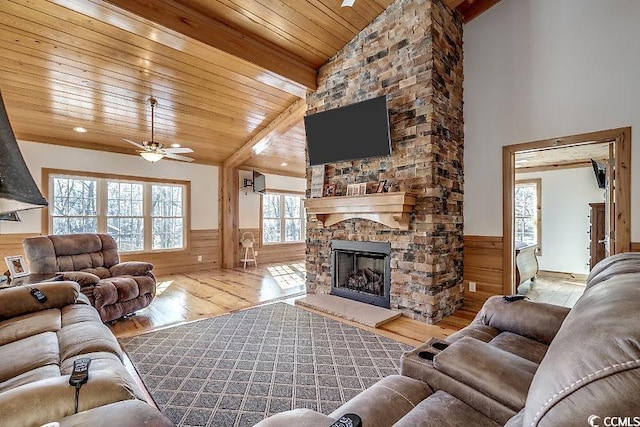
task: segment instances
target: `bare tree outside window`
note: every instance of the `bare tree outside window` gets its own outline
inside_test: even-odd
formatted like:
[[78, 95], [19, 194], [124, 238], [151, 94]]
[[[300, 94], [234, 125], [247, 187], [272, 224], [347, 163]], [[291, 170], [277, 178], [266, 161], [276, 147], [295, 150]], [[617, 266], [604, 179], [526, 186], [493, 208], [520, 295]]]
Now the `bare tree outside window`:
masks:
[[539, 197], [540, 193], [540, 184], [539, 180], [533, 180], [516, 183], [515, 190], [514, 206], [515, 220], [515, 240], [531, 244], [537, 244], [540, 248], [540, 210], [541, 210]]
[[97, 181], [89, 179], [61, 177], [56, 177], [53, 181], [52, 186], [53, 193], [52, 202], [52, 228], [54, 234], [68, 234], [91, 233], [97, 232]]
[[262, 196], [262, 235], [263, 243], [299, 242], [303, 240], [303, 218], [302, 197], [294, 195], [266, 194]]
[[183, 192], [181, 186], [167, 185], [152, 185], [152, 249], [170, 249], [181, 248], [183, 245], [184, 225], [183, 220]]
[[188, 188], [187, 184], [136, 181], [124, 179], [120, 180], [109, 177], [86, 177], [70, 172], [69, 175], [49, 175], [49, 183], [51, 194], [49, 232], [55, 234], [107, 233], [113, 236], [117, 243], [120, 252], [178, 249], [185, 248], [185, 217], [189, 209], [184, 204]]
[[144, 211], [143, 184], [124, 182], [107, 182], [107, 233], [113, 236], [117, 243], [120, 251], [140, 251], [144, 249]]

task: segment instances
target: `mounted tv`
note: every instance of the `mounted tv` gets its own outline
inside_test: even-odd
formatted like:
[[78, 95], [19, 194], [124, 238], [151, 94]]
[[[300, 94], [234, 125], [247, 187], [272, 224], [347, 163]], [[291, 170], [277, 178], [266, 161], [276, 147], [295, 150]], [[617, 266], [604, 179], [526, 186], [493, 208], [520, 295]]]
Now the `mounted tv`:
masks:
[[263, 193], [266, 191], [266, 179], [265, 175], [258, 172], [254, 170], [253, 173], [253, 190], [254, 192]]
[[372, 157], [387, 156], [391, 154], [391, 143], [388, 112], [386, 96], [382, 96], [343, 107], [309, 115], [304, 117], [309, 161], [311, 166], [342, 161], [355, 160]]
[[593, 168], [597, 184], [599, 188], [604, 189], [606, 188], [606, 166], [603, 164], [591, 159], [591, 163]]

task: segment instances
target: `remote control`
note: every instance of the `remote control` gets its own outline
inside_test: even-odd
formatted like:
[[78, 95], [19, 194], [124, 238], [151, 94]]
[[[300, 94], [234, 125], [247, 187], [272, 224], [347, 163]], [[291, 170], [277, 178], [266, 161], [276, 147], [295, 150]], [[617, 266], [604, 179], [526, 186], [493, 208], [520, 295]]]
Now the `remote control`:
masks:
[[362, 427], [362, 423], [361, 419], [358, 415], [349, 413], [344, 415], [338, 420], [329, 427]]
[[90, 358], [84, 357], [86, 358], [80, 358], [75, 360], [73, 366], [73, 371], [71, 375], [69, 380], [69, 384], [77, 388], [84, 384], [88, 381], [89, 373], [89, 367], [91, 362]]
[[503, 298], [505, 301], [510, 302], [518, 301], [520, 300], [527, 299], [529, 298], [524, 295], [512, 295], [506, 296], [507, 295], [503, 296]]
[[36, 288], [32, 288], [30, 292], [37, 300], [38, 302], [43, 303], [47, 301], [47, 299], [46, 295]]

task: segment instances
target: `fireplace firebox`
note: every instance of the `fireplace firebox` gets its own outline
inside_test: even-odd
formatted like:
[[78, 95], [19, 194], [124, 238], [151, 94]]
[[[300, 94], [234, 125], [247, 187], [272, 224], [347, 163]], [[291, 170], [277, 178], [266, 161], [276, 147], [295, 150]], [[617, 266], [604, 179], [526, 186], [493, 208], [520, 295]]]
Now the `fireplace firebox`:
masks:
[[391, 245], [387, 242], [369, 242], [335, 240], [331, 241], [331, 263], [332, 283], [331, 294], [390, 309], [390, 259]]

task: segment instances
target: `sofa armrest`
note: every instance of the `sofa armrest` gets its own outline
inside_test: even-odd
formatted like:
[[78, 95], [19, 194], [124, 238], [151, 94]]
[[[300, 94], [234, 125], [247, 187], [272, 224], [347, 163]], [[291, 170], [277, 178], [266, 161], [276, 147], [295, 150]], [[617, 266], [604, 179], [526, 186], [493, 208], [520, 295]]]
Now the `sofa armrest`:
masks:
[[[0, 320], [11, 318], [43, 310], [54, 308], [60, 308], [75, 303], [79, 294], [80, 287], [77, 283], [69, 281], [56, 281], [54, 282], [45, 282], [30, 286], [16, 286], [11, 288], [7, 288], [0, 291]], [[38, 288], [48, 299], [43, 303], [39, 302], [31, 293], [31, 289]]]
[[81, 427], [85, 426], [98, 427], [138, 427], [142, 426], [165, 427], [173, 427], [176, 425], [167, 418], [157, 409], [146, 403], [139, 400], [126, 400], [92, 409], [64, 418], [59, 421], [60, 427]]
[[67, 271], [58, 273], [62, 276], [63, 280], [69, 281], [73, 281], [77, 283], [82, 287], [87, 286], [91, 286], [95, 285], [99, 282], [100, 278], [96, 275], [91, 273], [79, 271]]
[[[466, 385], [517, 412], [524, 407], [529, 387], [538, 366], [537, 364], [494, 346], [470, 337], [463, 337], [433, 357], [433, 365], [435, 369], [461, 383]], [[472, 396], [467, 399], [460, 399], [468, 403]], [[451, 393], [455, 390], [444, 390]]]
[[154, 266], [150, 263], [144, 262], [130, 261], [132, 262], [126, 262], [120, 263], [115, 265], [110, 268], [110, 272], [112, 277], [128, 275], [133, 276], [141, 276], [151, 272]]
[[511, 332], [549, 345], [552, 341], [570, 310], [570, 308], [549, 304], [523, 300], [511, 302], [505, 301], [501, 296], [494, 296], [487, 300], [478, 314], [478, 318], [486, 325], [499, 330]]

